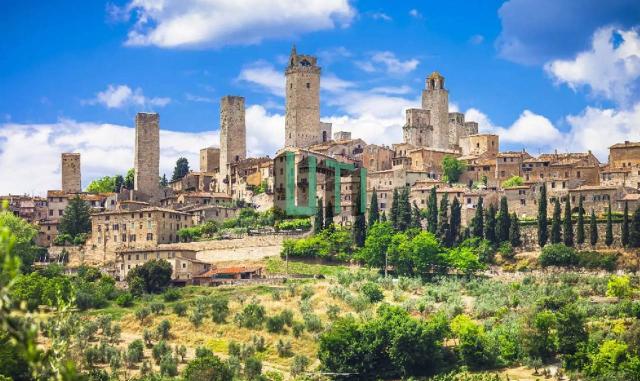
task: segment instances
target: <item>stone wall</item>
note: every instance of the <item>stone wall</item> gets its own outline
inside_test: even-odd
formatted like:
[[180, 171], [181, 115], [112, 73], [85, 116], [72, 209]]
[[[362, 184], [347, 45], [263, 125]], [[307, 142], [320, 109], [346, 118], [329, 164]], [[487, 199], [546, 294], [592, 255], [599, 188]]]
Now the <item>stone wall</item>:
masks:
[[159, 114], [155, 113], [137, 113], [135, 120], [135, 149], [134, 166], [135, 172], [134, 189], [146, 195], [152, 195], [156, 194], [159, 188], [159, 152], [160, 148], [159, 139]]
[[219, 169], [220, 159], [220, 148], [208, 147], [200, 150], [200, 172], [210, 173], [215, 171]]
[[224, 180], [229, 174], [228, 164], [246, 159], [246, 136], [245, 113], [245, 101], [244, 97], [236, 96], [225, 96], [221, 98], [220, 109], [220, 157], [219, 161], [220, 167], [220, 177]]
[[433, 73], [427, 80], [427, 87], [422, 94], [422, 108], [426, 110], [430, 110], [430, 116], [431, 124], [434, 128], [433, 133], [433, 146], [437, 148], [449, 149], [449, 119], [448, 96], [448, 92], [444, 87], [444, 78], [438, 75], [434, 77]]
[[300, 55], [292, 51], [290, 63], [285, 72], [286, 81], [285, 116], [285, 146], [303, 148], [321, 142], [320, 119], [320, 69], [316, 64], [316, 57]]
[[[598, 241], [595, 247], [595, 249], [620, 249], [622, 247], [621, 242], [621, 232], [622, 224], [614, 222], [612, 226], [613, 236], [614, 240], [612, 245], [609, 247], [605, 245], [606, 223], [602, 222], [597, 224], [598, 234]], [[523, 244], [521, 248], [522, 250], [529, 251], [539, 250], [540, 248], [538, 244], [538, 232], [537, 225], [533, 225], [521, 226], [521, 237]], [[590, 228], [588, 218], [585, 222], [585, 243], [581, 245], [575, 245], [576, 248], [583, 250], [589, 250], [594, 249], [590, 244]], [[574, 231], [574, 241], [575, 243], [577, 227], [575, 221], [573, 225]], [[550, 237], [551, 227], [549, 224], [549, 239]]]
[[65, 194], [70, 193], [77, 193], [81, 192], [81, 168], [80, 153], [62, 153], [61, 158], [61, 182], [62, 190]]

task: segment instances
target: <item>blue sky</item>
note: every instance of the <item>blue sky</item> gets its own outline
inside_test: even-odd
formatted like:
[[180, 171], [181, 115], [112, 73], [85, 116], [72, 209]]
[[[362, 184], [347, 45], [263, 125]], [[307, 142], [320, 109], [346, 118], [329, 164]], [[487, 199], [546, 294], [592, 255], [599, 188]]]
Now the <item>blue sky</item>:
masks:
[[283, 144], [283, 100], [282, 96], [284, 63], [293, 42], [301, 53], [317, 55], [323, 71], [321, 112], [323, 119], [372, 143], [389, 144], [400, 141], [404, 108], [417, 107], [425, 76], [436, 69], [445, 76], [452, 108], [479, 122], [482, 132], [500, 132], [502, 150], [527, 148], [532, 155], [547, 150], [572, 151], [592, 149], [605, 162], [607, 146], [617, 141], [640, 139], [640, 103], [638, 85], [640, 74], [640, 3], [636, 1], [571, 1], [537, 0], [486, 1], [356, 1], [340, 0], [278, 1], [248, 0], [232, 2], [212, 0], [137, 0], [112, 2], [82, 2], [0, 1], [0, 175], [14, 177], [16, 181], [0, 183], [0, 193], [40, 193], [59, 186], [59, 152], [81, 151], [84, 186], [93, 178], [125, 171], [132, 164], [133, 118], [137, 111], [158, 111], [161, 118], [162, 172], [169, 172], [177, 156], [187, 156], [195, 167], [198, 149], [218, 143], [218, 98], [228, 94], [246, 96], [249, 154], [270, 155]]

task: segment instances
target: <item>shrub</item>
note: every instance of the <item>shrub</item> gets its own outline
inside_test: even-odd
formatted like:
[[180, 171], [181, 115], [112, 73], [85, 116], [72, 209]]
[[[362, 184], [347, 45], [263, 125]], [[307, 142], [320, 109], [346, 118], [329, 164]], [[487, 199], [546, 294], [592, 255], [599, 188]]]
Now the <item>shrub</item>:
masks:
[[336, 305], [334, 304], [332, 304], [327, 307], [327, 315], [329, 318], [329, 319], [333, 320], [337, 319], [340, 312], [340, 308]]
[[266, 312], [264, 307], [258, 303], [254, 301], [244, 307], [243, 311], [235, 315], [235, 319], [236, 323], [241, 327], [253, 329], [261, 327], [265, 319]]
[[506, 241], [501, 243], [499, 249], [498, 249], [500, 254], [503, 259], [508, 260], [512, 260], [515, 256], [515, 252], [510, 242]]
[[247, 380], [255, 380], [259, 379], [262, 371], [262, 365], [261, 361], [254, 357], [250, 357], [245, 360], [244, 369], [244, 374]]
[[163, 293], [163, 298], [165, 302], [171, 302], [180, 299], [180, 292], [175, 288], [169, 288]]
[[139, 363], [143, 359], [144, 355], [143, 356], [144, 346], [142, 340], [136, 339], [129, 344], [127, 348], [127, 360], [132, 363]]
[[292, 351], [292, 346], [290, 342], [289, 341], [285, 341], [279, 338], [276, 344], [276, 350], [279, 356], [282, 357], [290, 357], [292, 354], [291, 349]]
[[122, 307], [131, 307], [133, 304], [133, 299], [134, 299], [132, 294], [128, 292], [122, 292], [116, 299], [116, 304]]
[[172, 269], [171, 264], [164, 259], [156, 260], [155, 259], [147, 262], [140, 266], [133, 268], [127, 275], [126, 280], [131, 290], [138, 289], [142, 286], [144, 292], [151, 293], [156, 293], [161, 292], [168, 287], [171, 281]]
[[199, 308], [195, 308], [190, 314], [189, 316], [189, 320], [195, 327], [199, 327], [202, 323], [204, 318], [204, 313]]
[[186, 315], [187, 308], [185, 304], [183, 303], [175, 303], [173, 307], [173, 311], [176, 315], [181, 316], [181, 317]]
[[299, 338], [302, 334], [304, 331], [305, 327], [303, 323], [297, 321], [292, 324], [292, 332], [295, 338]]
[[156, 363], [157, 364], [159, 364], [161, 360], [164, 356], [168, 354], [169, 355], [171, 354], [171, 350], [170, 348], [164, 340], [160, 340], [158, 343], [153, 346], [152, 351], [152, 356]]
[[156, 332], [161, 339], [169, 339], [170, 335], [170, 331], [171, 325], [169, 321], [165, 319], [160, 322], [156, 329]]
[[610, 254], [600, 253], [596, 251], [578, 251], [577, 254], [577, 265], [580, 267], [590, 269], [602, 269], [612, 271], [615, 269], [618, 255], [618, 253], [614, 254]]
[[225, 322], [227, 317], [229, 314], [228, 299], [224, 298], [216, 298], [211, 301], [211, 308], [212, 318], [215, 323], [221, 324]]
[[569, 267], [577, 264], [577, 257], [574, 249], [563, 244], [553, 244], [544, 247], [538, 259], [540, 265], [544, 267], [553, 266]]
[[145, 319], [149, 316], [151, 312], [150, 309], [146, 308], [147, 307], [143, 307], [138, 309], [135, 311], [135, 316], [140, 322], [140, 324], [143, 324]]
[[276, 229], [281, 230], [309, 230], [311, 227], [311, 222], [309, 218], [301, 218], [297, 219], [292, 219], [280, 221], [275, 224]]
[[375, 303], [383, 300], [384, 296], [382, 291], [380, 287], [375, 283], [371, 282], [366, 282], [361, 288], [362, 293], [371, 303]]
[[197, 356], [197, 358], [189, 362], [182, 373], [182, 378], [186, 381], [200, 381], [204, 380], [213, 381], [231, 381], [233, 378], [233, 374], [230, 368], [217, 357], [212, 354], [209, 354], [205, 356]]
[[281, 315], [276, 315], [274, 316], [268, 317], [266, 321], [266, 327], [268, 332], [274, 333], [278, 333], [282, 331], [284, 327], [285, 323]]
[[292, 326], [293, 322], [293, 313], [291, 310], [287, 309], [281, 311], [280, 315], [282, 319], [287, 326]]
[[251, 341], [256, 351], [261, 352], [262, 352], [266, 350], [266, 346], [264, 337], [256, 335], [253, 335]]
[[306, 356], [302, 355], [296, 355], [293, 360], [291, 368], [291, 374], [295, 376], [296, 376], [306, 371], [306, 370], [310, 363], [309, 359]]
[[173, 377], [177, 376], [178, 372], [177, 367], [177, 362], [175, 358], [170, 354], [165, 354], [162, 358], [160, 362], [160, 375], [163, 376]]
[[322, 323], [320, 319], [317, 315], [313, 314], [306, 314], [303, 316], [305, 328], [310, 332], [318, 332], [322, 330]]
[[159, 315], [164, 311], [165, 307], [166, 306], [162, 303], [156, 302], [158, 303], [151, 303], [149, 306], [151, 312], [157, 315]]

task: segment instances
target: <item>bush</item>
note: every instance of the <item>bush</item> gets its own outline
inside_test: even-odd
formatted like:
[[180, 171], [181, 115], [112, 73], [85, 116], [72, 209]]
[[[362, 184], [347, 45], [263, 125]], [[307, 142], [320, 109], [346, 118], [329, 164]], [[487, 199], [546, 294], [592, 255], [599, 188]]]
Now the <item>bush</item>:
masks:
[[375, 283], [371, 282], [366, 282], [361, 288], [362, 293], [371, 303], [375, 303], [383, 300], [384, 296], [382, 291], [380, 287]]
[[127, 275], [126, 280], [131, 291], [135, 293], [142, 291], [149, 293], [158, 293], [164, 291], [169, 285], [171, 281], [172, 269], [171, 264], [164, 259], [156, 260], [155, 259], [147, 262], [140, 266], [133, 268]]
[[151, 312], [157, 315], [161, 315], [165, 308], [165, 305], [162, 303], [156, 302], [158, 303], [151, 303], [149, 306]]
[[515, 252], [513, 248], [511, 243], [507, 241], [501, 243], [498, 250], [501, 256], [504, 260], [510, 260], [514, 259], [515, 255]]
[[244, 307], [243, 311], [235, 315], [235, 319], [236, 323], [241, 327], [253, 329], [261, 327], [265, 319], [266, 313], [264, 307], [258, 303], [254, 301]]
[[290, 342], [291, 341], [285, 341], [279, 338], [276, 344], [276, 350], [279, 356], [282, 357], [290, 357], [292, 354], [291, 349], [292, 351], [292, 346]]
[[211, 353], [203, 356], [198, 356], [187, 364], [182, 374], [183, 381], [201, 381], [205, 380], [212, 381], [231, 381], [233, 378], [233, 374], [227, 365]]
[[296, 376], [306, 371], [306, 370], [310, 363], [309, 359], [306, 356], [302, 355], [296, 355], [293, 360], [291, 368], [291, 375]]
[[566, 267], [575, 266], [577, 263], [577, 256], [575, 250], [562, 244], [552, 244], [544, 247], [538, 259], [540, 265], [544, 267], [553, 266]]
[[266, 321], [266, 325], [267, 331], [273, 333], [277, 333], [282, 332], [283, 329], [285, 324], [284, 320], [281, 315], [277, 315], [269, 317], [268, 317]]
[[346, 261], [352, 258], [354, 250], [354, 245], [351, 231], [346, 229], [339, 228], [335, 229], [326, 229], [319, 233], [311, 237], [284, 241], [281, 253], [281, 257], [298, 258], [319, 258], [338, 261]]
[[173, 307], [173, 311], [176, 315], [181, 316], [181, 317], [186, 315], [187, 308], [185, 304], [183, 303], [175, 303]]
[[136, 339], [129, 344], [127, 350], [127, 360], [132, 363], [139, 363], [143, 359], [144, 355], [143, 353], [144, 349], [144, 345], [141, 339]]
[[141, 324], [143, 324], [145, 319], [149, 316], [151, 312], [149, 308], [144, 307], [137, 309], [135, 312], [135, 318], [139, 320]]
[[163, 339], [153, 346], [152, 351], [152, 356], [156, 363], [157, 364], [159, 364], [162, 358], [166, 355], [171, 355], [171, 349]]
[[309, 218], [301, 218], [297, 219], [293, 219], [280, 221], [275, 224], [276, 229], [281, 230], [307, 230], [311, 229], [311, 222]]
[[177, 360], [170, 354], [165, 354], [162, 358], [160, 362], [160, 375], [163, 376], [174, 377], [178, 375], [177, 364]]
[[169, 288], [163, 293], [163, 298], [165, 302], [170, 302], [179, 300], [181, 295], [179, 291], [175, 288]]
[[228, 299], [224, 298], [216, 298], [211, 301], [211, 308], [212, 318], [215, 323], [221, 324], [225, 322], [227, 317], [229, 314]]
[[132, 294], [128, 292], [122, 292], [116, 299], [116, 304], [122, 307], [130, 307], [133, 305], [133, 301], [134, 299]]
[[580, 267], [590, 269], [602, 269], [606, 270], [611, 271], [615, 270], [618, 254], [610, 254], [600, 253], [596, 251], [578, 251], [577, 254], [577, 265]]
[[161, 339], [169, 339], [170, 335], [170, 331], [171, 325], [169, 321], [165, 319], [160, 322], [156, 329], [156, 332]]

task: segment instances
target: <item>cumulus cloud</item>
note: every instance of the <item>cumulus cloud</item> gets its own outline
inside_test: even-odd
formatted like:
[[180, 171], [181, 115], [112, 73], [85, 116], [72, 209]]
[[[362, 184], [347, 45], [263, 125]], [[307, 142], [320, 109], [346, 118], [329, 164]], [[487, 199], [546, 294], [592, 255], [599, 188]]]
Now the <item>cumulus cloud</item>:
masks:
[[594, 33], [590, 50], [579, 53], [574, 59], [551, 61], [545, 65], [545, 69], [554, 79], [558, 83], [563, 83], [575, 90], [586, 86], [590, 88], [593, 94], [614, 100], [624, 105], [632, 95], [636, 95], [637, 81], [640, 76], [640, 28], [623, 30], [606, 27], [598, 30]]
[[110, 109], [117, 108], [122, 108], [130, 106], [143, 107], [163, 107], [170, 103], [171, 99], [167, 97], [156, 97], [150, 98], [145, 96], [141, 88], [132, 89], [126, 85], [115, 85], [109, 84], [106, 90], [97, 93], [95, 98], [83, 102], [83, 103], [93, 105], [100, 104]]
[[412, 9], [409, 11], [409, 15], [412, 17], [419, 19], [423, 18], [423, 15], [416, 9]]
[[382, 70], [391, 74], [406, 74], [416, 69], [419, 64], [419, 60], [415, 59], [401, 60], [392, 52], [388, 51], [374, 52], [370, 57], [370, 61], [360, 62], [358, 63], [359, 67], [365, 71], [370, 72], [378, 71]]
[[[0, 124], [0, 177], [12, 180], [0, 182], [0, 194], [11, 193], [22, 193], [43, 194], [47, 189], [60, 189], [60, 154], [64, 152], [81, 152], [82, 185], [87, 186], [91, 180], [108, 175], [123, 174], [133, 166], [134, 140], [134, 128], [114, 124], [83, 122], [67, 119], [62, 119], [54, 123], [46, 124], [26, 124], [10, 123]], [[188, 159], [192, 167], [197, 168], [200, 148], [218, 143], [219, 139], [217, 132], [192, 133], [161, 130], [160, 137], [161, 152], [160, 163], [160, 173], [170, 174], [177, 158], [183, 156]], [[37, 154], [32, 153], [34, 145], [38, 147]]]
[[[133, 0], [124, 7], [124, 13], [132, 15], [135, 22], [129, 33], [125, 44], [131, 46], [143, 46], [152, 45], [164, 48], [186, 47], [219, 46], [239, 44], [256, 44], [266, 39], [289, 37], [294, 37], [304, 33], [348, 26], [356, 13], [347, 0], [309, 0], [302, 2], [295, 0], [264, 1], [260, 0], [228, 1], [222, 0]], [[109, 14], [115, 14], [112, 8]]]
[[496, 41], [496, 47], [501, 57], [511, 61], [523, 64], [542, 64], [556, 58], [570, 56], [587, 48], [593, 31], [602, 26], [615, 24], [623, 28], [628, 28], [638, 24], [638, 14], [640, 14], [640, 2], [633, 0], [609, 0], [604, 6], [601, 0], [564, 1], [550, 0], [510, 0], [503, 3], [498, 12], [503, 27]]

